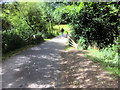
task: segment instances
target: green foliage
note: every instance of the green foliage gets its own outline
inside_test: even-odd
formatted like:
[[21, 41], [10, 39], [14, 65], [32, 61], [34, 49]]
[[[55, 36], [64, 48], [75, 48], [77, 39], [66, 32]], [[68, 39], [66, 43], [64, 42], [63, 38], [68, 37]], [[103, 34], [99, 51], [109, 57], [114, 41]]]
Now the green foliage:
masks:
[[119, 52], [118, 52], [120, 45], [119, 46], [120, 41], [118, 39], [114, 41], [114, 44], [110, 45], [105, 48], [98, 50], [93, 49], [89, 49], [90, 53], [89, 55], [94, 57], [97, 58], [93, 60], [99, 62], [100, 62], [104, 64], [104, 65], [108, 67], [108, 66], [114, 68], [114, 67], [118, 68], [119, 67], [120, 69], [119, 63], [119, 59], [118, 61], [119, 57], [118, 58], [119, 54], [118, 56]]
[[[50, 3], [46, 3], [26, 2], [14, 2], [10, 3], [3, 3], [2, 6], [2, 25], [2, 31], [3, 29], [2, 36], [3, 36], [2, 41], [2, 51], [3, 53], [7, 53], [16, 49], [20, 48], [25, 45], [32, 44], [37, 44], [41, 42], [43, 42], [44, 39], [43, 38], [49, 38], [54, 37], [53, 28], [53, 19], [52, 12], [53, 8], [51, 4], [50, 6]], [[46, 35], [44, 36], [42, 37], [42, 35]]]
[[103, 48], [110, 44], [113, 44], [114, 38], [114, 37], [116, 38], [119, 34], [118, 30], [119, 32], [118, 20], [120, 20], [120, 19], [118, 19], [119, 14], [118, 13], [119, 8], [117, 3], [105, 2], [107, 3], [102, 2], [98, 3], [99, 2], [85, 2], [87, 3], [79, 2], [81, 3], [77, 2], [79, 3], [66, 4], [66, 3], [59, 4], [53, 13], [55, 22], [59, 24], [60, 23], [64, 23], [62, 24], [68, 23], [66, 24], [71, 23], [72, 28], [72, 35], [76, 41], [80, 39], [80, 37], [84, 37], [86, 41], [86, 43], [88, 43], [92, 46], [95, 44], [93, 43], [97, 43], [97, 47]]
[[23, 46], [25, 42], [15, 31], [10, 31], [6, 32], [7, 31], [3, 32], [2, 33], [2, 52], [5, 53], [9, 52], [10, 51], [14, 50]]
[[79, 3], [63, 4], [59, 5], [54, 12], [54, 19], [56, 23], [66, 23], [71, 25], [71, 30], [72, 30], [71, 34], [73, 39], [78, 43], [78, 49], [86, 49], [90, 46], [97, 46], [95, 47], [100, 49], [98, 50], [92, 49], [92, 53], [91, 55], [95, 57], [94, 60], [96, 62], [101, 62], [106, 66], [112, 68], [111, 70], [114, 70], [117, 75], [119, 74], [118, 70], [115, 69], [118, 67], [118, 50], [120, 46], [119, 43], [118, 45], [120, 39], [117, 39], [117, 38], [120, 34], [119, 35], [120, 29], [120, 27], [118, 22], [120, 21], [120, 18], [118, 18], [120, 15], [119, 11], [120, 7], [119, 5], [118, 7], [118, 3], [112, 2], [85, 2], [83, 3]]
[[45, 33], [41, 36], [46, 39], [48, 38], [52, 38], [56, 36], [55, 35], [51, 33]]
[[75, 13], [79, 12], [83, 7], [85, 5], [81, 2], [80, 4], [79, 2], [77, 6], [76, 4], [68, 5], [66, 6], [64, 3], [59, 5], [55, 10], [54, 13], [53, 12], [55, 22], [59, 24], [59, 23], [63, 24], [67, 24], [71, 22], [72, 18], [71, 16]]
[[98, 50], [91, 48], [93, 49], [89, 49], [89, 53], [86, 53], [87, 57], [94, 61], [94, 62], [98, 62], [102, 64], [101, 65], [104, 67], [102, 68], [108, 71], [112, 74], [114, 74], [118, 76], [120, 76], [120, 72], [119, 69], [120, 69], [119, 62], [118, 58], [119, 60], [119, 54], [118, 56], [119, 52], [120, 42], [117, 38], [117, 41], [116, 39], [113, 45], [111, 45], [107, 46], [107, 47], [100, 50]]
[[[81, 9], [79, 13], [74, 13], [74, 15], [72, 15], [72, 20], [71, 24], [73, 28], [72, 30], [73, 32], [72, 31], [73, 37], [77, 40], [79, 40], [79, 37], [83, 37], [86, 38], [86, 42], [90, 44], [91, 45], [93, 45], [93, 42], [96, 42], [98, 46], [98, 47], [102, 48], [108, 45], [113, 43], [114, 39], [114, 36], [119, 35], [118, 30], [116, 28], [117, 23], [116, 20], [117, 22], [117, 17], [116, 13], [118, 13], [118, 10], [116, 6], [116, 3], [98, 3], [100, 4], [96, 3], [84, 3], [84, 5], [85, 5], [83, 9]], [[114, 17], [114, 21], [113, 19]]]
[[2, 50], [3, 54], [7, 53], [11, 51], [13, 51], [26, 45], [33, 44], [37, 44], [44, 41], [43, 36], [42, 38], [41, 34], [34, 34], [31, 32], [27, 32], [27, 29], [25, 33], [25, 31], [19, 32], [16, 30], [11, 30], [9, 31], [3, 31], [2, 34]]
[[78, 49], [87, 49], [86, 41], [85, 38], [81, 37], [80, 38], [77, 42], [78, 44]]
[[102, 57], [103, 57], [105, 63], [106, 63], [110, 66], [118, 67], [118, 50], [120, 46], [119, 44], [119, 40], [117, 40], [116, 39], [115, 44], [107, 46], [107, 47], [99, 51], [102, 53]]

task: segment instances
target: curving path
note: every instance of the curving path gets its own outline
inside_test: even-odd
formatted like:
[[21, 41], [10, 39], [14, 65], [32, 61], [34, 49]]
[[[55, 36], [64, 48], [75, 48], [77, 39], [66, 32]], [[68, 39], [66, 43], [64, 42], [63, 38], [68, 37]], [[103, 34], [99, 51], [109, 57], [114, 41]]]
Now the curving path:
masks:
[[5, 88], [42, 88], [59, 87], [60, 85], [61, 67], [61, 62], [62, 58], [61, 58], [60, 54], [64, 48], [66, 44], [67, 40], [66, 38], [57, 37], [48, 41], [36, 46], [18, 54], [14, 56], [3, 62], [2, 67], [2, 87]]

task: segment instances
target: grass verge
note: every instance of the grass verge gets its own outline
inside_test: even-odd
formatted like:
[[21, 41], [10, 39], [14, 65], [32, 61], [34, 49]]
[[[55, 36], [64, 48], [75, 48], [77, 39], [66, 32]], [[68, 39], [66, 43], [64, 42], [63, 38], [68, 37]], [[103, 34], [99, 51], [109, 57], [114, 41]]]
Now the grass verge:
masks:
[[[117, 76], [119, 76], [120, 78], [120, 72], [118, 68], [118, 67], [109, 66], [105, 61], [101, 54], [102, 53], [98, 51], [100, 50], [92, 49], [88, 49], [87, 52], [83, 52], [86, 57], [94, 62], [99, 64], [103, 70], [107, 71], [111, 74]], [[73, 48], [71, 47], [67, 44], [67, 45], [64, 50], [67, 51]]]
[[99, 63], [100, 64], [102, 69], [109, 72], [111, 74], [116, 75], [114, 76], [119, 76], [120, 78], [120, 72], [118, 68], [119, 67], [114, 67], [110, 66], [106, 63], [105, 62], [104, 58], [102, 58], [102, 55], [100, 58], [101, 53], [97, 50], [93, 49], [89, 49], [88, 52], [84, 52], [85, 56], [91, 60], [96, 63]]

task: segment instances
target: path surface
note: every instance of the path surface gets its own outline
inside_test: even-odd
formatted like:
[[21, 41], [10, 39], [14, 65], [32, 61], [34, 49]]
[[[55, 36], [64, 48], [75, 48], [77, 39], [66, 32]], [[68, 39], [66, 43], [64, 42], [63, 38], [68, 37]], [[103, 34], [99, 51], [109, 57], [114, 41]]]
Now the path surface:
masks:
[[65, 45], [68, 39], [64, 38], [57, 37], [34, 47], [27, 50], [18, 54], [17, 55], [12, 57], [4, 62], [3, 61], [2, 68], [3, 72], [2, 73], [2, 84], [3, 88], [42, 88], [57, 87], [60, 85], [61, 67], [61, 58], [60, 54], [62, 50], [64, 50]]
[[[118, 88], [118, 79], [117, 77], [113, 77], [113, 75], [111, 75], [107, 72], [101, 69], [101, 66], [97, 63], [95, 63], [84, 56], [83, 52], [88, 52], [84, 50], [78, 51], [74, 49], [71, 50], [67, 51], [63, 53], [62, 52], [63, 63], [63, 67], [62, 65], [63, 70], [62, 77], [64, 81], [63, 83], [64, 87], [71, 88]], [[119, 89], [114, 89], [117, 90]]]

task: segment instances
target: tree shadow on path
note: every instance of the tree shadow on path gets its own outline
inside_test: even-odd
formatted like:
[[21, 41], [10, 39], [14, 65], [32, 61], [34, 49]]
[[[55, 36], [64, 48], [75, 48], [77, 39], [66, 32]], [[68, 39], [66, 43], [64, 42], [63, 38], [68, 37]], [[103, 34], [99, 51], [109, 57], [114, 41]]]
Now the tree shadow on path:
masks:
[[10, 58], [10, 59], [3, 63], [3, 68], [2, 77], [3, 81], [2, 83], [3, 88], [48, 88], [55, 87], [59, 81], [61, 70], [61, 55], [60, 57], [61, 50], [63, 50], [65, 45], [63, 44], [61, 39], [58, 39], [56, 38], [49, 41], [43, 43], [27, 50], [23, 52], [22, 52], [15, 56]]
[[100, 67], [99, 63], [95, 63], [92, 61], [86, 58], [83, 53], [83, 52], [86, 52], [85, 51], [69, 50], [71, 51], [64, 52], [62, 53], [63, 63], [63, 76], [62, 74], [63, 83], [64, 87], [71, 88], [118, 88], [118, 79], [116, 78], [112, 78], [114, 77], [107, 72], [102, 70]]

